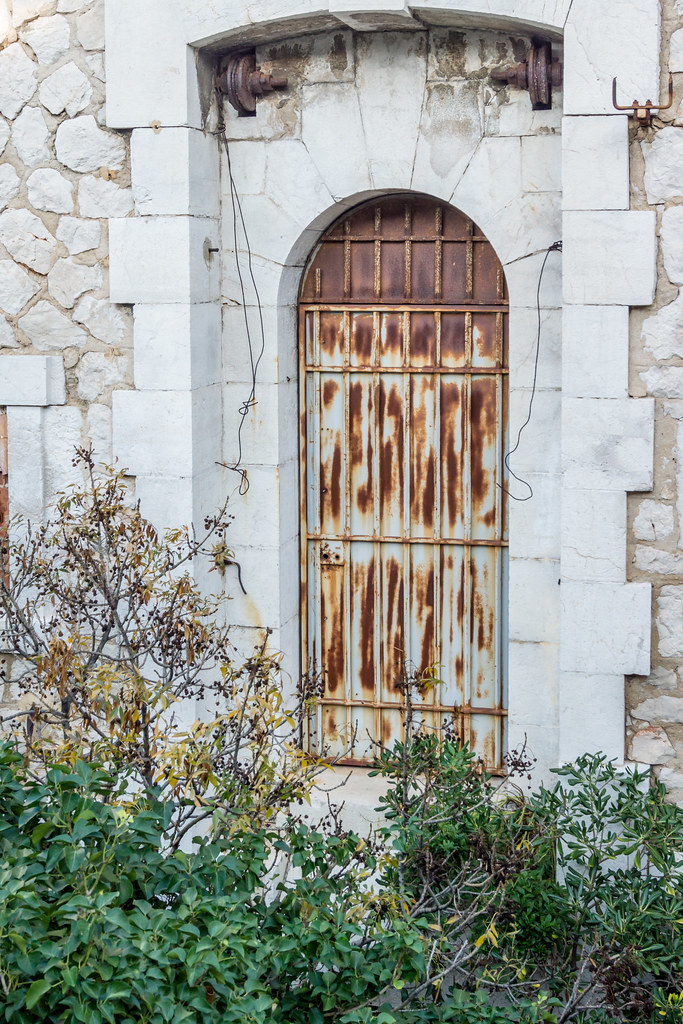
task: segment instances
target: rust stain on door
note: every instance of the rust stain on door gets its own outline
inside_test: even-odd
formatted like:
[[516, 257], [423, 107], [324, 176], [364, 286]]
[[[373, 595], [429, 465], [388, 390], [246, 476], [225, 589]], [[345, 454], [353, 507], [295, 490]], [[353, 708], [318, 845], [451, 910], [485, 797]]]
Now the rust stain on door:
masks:
[[300, 296], [300, 373], [303, 672], [322, 680], [322, 698], [310, 721], [311, 749], [361, 764], [372, 760], [376, 743], [389, 744], [402, 735], [405, 710], [401, 681], [406, 670], [419, 676], [431, 669], [442, 682], [415, 695], [416, 714], [426, 727], [437, 727], [449, 716], [491, 770], [502, 770], [506, 739], [505, 640], [507, 553], [507, 515], [503, 461], [507, 411], [507, 296], [502, 268], [491, 245], [474, 223], [452, 207], [425, 196], [393, 196], [361, 205], [334, 224], [322, 237], [303, 274]]

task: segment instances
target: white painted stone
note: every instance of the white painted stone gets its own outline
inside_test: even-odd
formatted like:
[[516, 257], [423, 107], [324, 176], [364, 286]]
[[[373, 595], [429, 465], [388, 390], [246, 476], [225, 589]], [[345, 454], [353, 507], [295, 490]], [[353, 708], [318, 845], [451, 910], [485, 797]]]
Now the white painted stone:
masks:
[[24, 164], [29, 168], [45, 162], [51, 158], [48, 144], [50, 133], [45, 121], [43, 114], [39, 107], [26, 106], [14, 122], [12, 128], [12, 140], [18, 155]]
[[[306, 88], [306, 102], [302, 112], [302, 139], [325, 185], [335, 200], [372, 187], [367, 156], [367, 148], [357, 90], [353, 84], [341, 83], [335, 86], [317, 85]], [[338, 132], [335, 125], [345, 124], [345, 131], [355, 141], [353, 157], [348, 151], [340, 157]]]
[[0, 44], [4, 44], [5, 42], [9, 41], [10, 37], [16, 38], [16, 34], [12, 24], [12, 17], [10, 4], [10, 0], [0, 0]]
[[[560, 631], [560, 608], [559, 563], [554, 560], [511, 559], [509, 573], [509, 636], [511, 640], [527, 642], [558, 642]], [[530, 593], [535, 595], [533, 602], [526, 599]]]
[[681, 238], [683, 231], [683, 207], [674, 206], [665, 210], [662, 219], [660, 236], [665, 269], [670, 281], [675, 284], [679, 285], [683, 284], [683, 242]]
[[530, 135], [522, 138], [522, 187], [525, 192], [561, 192], [563, 183], [562, 170], [563, 138], [559, 135]]
[[597, 582], [624, 583], [626, 578], [626, 494], [620, 491], [590, 490], [576, 490], [565, 488], [562, 494], [562, 578]]
[[669, 61], [668, 66], [670, 71], [674, 73], [683, 71], [683, 29], [679, 29], [672, 34], [670, 41]]
[[[181, 215], [189, 213], [195, 216], [219, 216], [220, 186], [219, 150], [214, 137], [193, 129], [177, 128], [166, 128], [156, 132], [150, 129], [137, 129], [131, 135], [131, 173], [136, 212], [145, 215]], [[122, 212], [112, 216], [123, 216]]]
[[[215, 467], [214, 445], [206, 442], [220, 437], [220, 389], [216, 386], [193, 391], [169, 392], [114, 391], [113, 397], [113, 422], [114, 454], [134, 475], [157, 476], [192, 476]], [[263, 507], [260, 514], [267, 513]]]
[[40, 65], [48, 65], [56, 63], [68, 50], [70, 45], [70, 27], [66, 18], [59, 13], [50, 17], [40, 18], [29, 23], [20, 33], [20, 39], [32, 49]]
[[683, 553], [673, 553], [652, 547], [642, 545], [638, 545], [635, 550], [634, 557], [634, 563], [637, 569], [645, 572], [663, 575], [678, 575], [683, 574]]
[[220, 310], [215, 303], [151, 305], [139, 303], [134, 306], [134, 375], [136, 387], [141, 390], [176, 390], [193, 389], [221, 382], [221, 321]]
[[[509, 465], [514, 472], [524, 476], [526, 472], [556, 473], [560, 472], [561, 456], [559, 423], [561, 412], [561, 397], [559, 391], [540, 391], [535, 394], [532, 410], [532, 418], [523, 432], [519, 447], [509, 460]], [[510, 436], [517, 438], [517, 431], [528, 415], [530, 391], [514, 389], [510, 395]], [[509, 486], [510, 492], [519, 497], [525, 497], [529, 492], [520, 484], [511, 479]]]
[[510, 556], [515, 558], [558, 559], [560, 555], [560, 520], [557, 512], [560, 507], [560, 475], [556, 473], [530, 473], [525, 471], [524, 478], [533, 489], [533, 500], [525, 501], [509, 501]]
[[683, 367], [673, 366], [662, 367], [656, 366], [639, 374], [646, 387], [648, 394], [656, 398], [663, 398], [678, 399], [683, 398]]
[[78, 191], [78, 202], [81, 215], [86, 217], [101, 218], [124, 217], [133, 210], [133, 197], [130, 189], [120, 187], [113, 182], [97, 177], [87, 176], [80, 179]]
[[[8, 407], [19, 406], [35, 406], [62, 405], [66, 402], [65, 378], [62, 357], [22, 354], [15, 356], [9, 355], [0, 359], [0, 403]], [[10, 464], [15, 465], [21, 473], [20, 466], [25, 472], [28, 467], [19, 461], [12, 463], [10, 459]]]
[[207, 302], [218, 298], [219, 286], [219, 267], [217, 259], [204, 259], [205, 242], [208, 238], [210, 247], [217, 247], [217, 224], [212, 220], [195, 217], [120, 218], [111, 220], [109, 227], [110, 249], [110, 296], [113, 302], [126, 303]]
[[[25, 516], [35, 523], [40, 523], [45, 517], [44, 460], [44, 409], [24, 406], [7, 406], [8, 432], [8, 461], [10, 465], [22, 467], [22, 472], [9, 473], [9, 501], [13, 516]], [[41, 357], [29, 357], [21, 355], [21, 360]]]
[[[86, 292], [100, 287], [102, 282], [102, 273], [99, 265], [89, 266], [78, 263], [71, 258], [59, 259], [48, 275], [48, 289], [51, 296], [65, 308], [72, 308], [79, 297]], [[77, 317], [73, 317], [80, 322], [84, 322]]]
[[9, 209], [0, 214], [0, 240], [15, 260], [42, 274], [47, 273], [54, 261], [57, 242], [37, 216], [24, 209]]
[[93, 76], [101, 82], [106, 82], [106, 75], [103, 54], [96, 52], [87, 54], [86, 58], [86, 62]]
[[63, 122], [58, 126], [56, 134], [56, 153], [59, 160], [72, 170], [83, 172], [96, 170], [102, 167], [120, 169], [123, 165], [126, 153], [123, 141], [117, 136], [100, 128], [92, 115], [82, 115]]
[[58, 171], [51, 168], [39, 168], [32, 173], [27, 182], [28, 197], [31, 204], [35, 209], [60, 213], [71, 213], [74, 207], [73, 196], [73, 184]]
[[678, 723], [683, 725], [683, 698], [666, 695], [662, 695], [646, 699], [631, 711], [632, 718], [648, 721]]
[[61, 13], [71, 13], [79, 11], [89, 6], [94, 0], [58, 0], [57, 10]]
[[617, 73], [619, 101], [629, 105], [635, 97], [644, 100], [658, 96], [660, 73], [659, 59], [661, 10], [658, 0], [630, 0], [625, 8], [619, 2], [596, 6], [593, 0], [574, 0], [565, 29], [564, 42], [564, 105], [566, 114], [614, 114], [612, 103], [612, 79]]
[[656, 283], [656, 214], [652, 211], [595, 211], [579, 212], [569, 211], [564, 214], [563, 239], [563, 264], [564, 298], [567, 303], [610, 305], [650, 305], [654, 299]]
[[94, 402], [88, 406], [86, 417], [86, 432], [92, 444], [94, 456], [97, 463], [104, 465], [112, 465], [112, 441], [111, 410], [108, 406]]
[[108, 300], [96, 298], [92, 296], [85, 296], [78, 304], [73, 314], [74, 320], [84, 325], [93, 336], [110, 345], [116, 345], [123, 337], [125, 328], [123, 318], [118, 310]]
[[481, 142], [482, 128], [478, 94], [478, 83], [466, 80], [428, 83], [425, 90], [425, 101], [416, 142], [415, 164], [412, 176], [412, 187], [424, 190], [438, 196], [450, 197], [463, 175]]
[[657, 600], [656, 626], [659, 638], [658, 650], [661, 657], [671, 657], [678, 658], [683, 656], [683, 586], [670, 585], [662, 587]]
[[0, 52], [0, 113], [10, 120], [15, 118], [26, 102], [31, 99], [36, 89], [35, 65], [19, 42], [15, 42]]
[[9, 140], [11, 133], [10, 125], [0, 116], [0, 156], [4, 152], [6, 145]]
[[606, 116], [588, 117], [564, 117], [562, 124], [562, 175], [563, 209], [576, 211], [597, 210], [628, 210], [629, 201], [628, 119], [622, 117]]
[[0, 210], [4, 209], [7, 205], [15, 199], [19, 191], [19, 178], [16, 171], [12, 165], [8, 164], [0, 164]]
[[683, 293], [679, 293], [675, 300], [662, 308], [655, 314], [644, 321], [641, 337], [646, 349], [652, 353], [656, 359], [668, 359], [674, 356], [683, 356]]
[[10, 315], [17, 315], [31, 298], [40, 290], [39, 285], [22, 269], [10, 260], [0, 260], [0, 309]]
[[538, 315], [537, 310], [526, 307], [515, 306], [510, 310], [509, 321], [509, 364], [515, 367], [514, 386], [518, 388], [532, 388], [535, 373], [537, 389], [559, 389], [562, 385], [563, 339], [562, 333], [562, 312], [558, 309], [541, 309], [541, 336], [537, 360]]
[[666, 127], [657, 132], [652, 143], [642, 143], [641, 146], [645, 160], [645, 175], [644, 179], [648, 202], [654, 204], [683, 196], [683, 169], [681, 165], [683, 158], [683, 130], [678, 127]]
[[12, 325], [5, 318], [0, 318], [0, 348], [4, 349], [8, 348], [12, 349], [19, 348], [20, 344], [15, 335]]
[[645, 499], [639, 505], [633, 528], [635, 538], [639, 540], [652, 541], [659, 541], [667, 539], [674, 531], [674, 511], [673, 507], [662, 502], [649, 499]]
[[75, 325], [72, 320], [57, 310], [52, 304], [45, 300], [41, 300], [19, 320], [19, 326], [32, 344], [37, 348], [43, 350], [60, 350], [71, 346], [80, 347], [84, 344], [86, 337], [85, 332]]
[[629, 311], [626, 306], [597, 306], [569, 305], [564, 307], [562, 317], [562, 388], [564, 396], [580, 398], [626, 398], [628, 393]]
[[663, 728], [651, 726], [640, 730], [633, 736], [629, 745], [628, 757], [632, 760], [648, 764], [660, 764], [676, 756], [676, 751]]
[[88, 51], [104, 49], [105, 42], [104, 31], [104, 5], [102, 0], [98, 0], [89, 10], [78, 17], [76, 32], [78, 41], [83, 48]]
[[60, 218], [56, 233], [56, 237], [64, 243], [70, 255], [74, 255], [97, 248], [99, 244], [101, 235], [101, 228], [99, 222], [95, 220], [85, 220], [74, 217], [65, 216]]
[[567, 399], [562, 402], [563, 466], [565, 486], [577, 488], [638, 491], [651, 489], [653, 476], [654, 403], [647, 399]]
[[650, 671], [650, 620], [651, 586], [644, 583], [612, 584], [563, 580], [561, 588], [562, 612], [562, 632], [561, 663], [563, 670], [592, 674], [626, 674], [647, 675]]
[[40, 83], [39, 94], [41, 103], [52, 113], [57, 115], [65, 111], [68, 116], [72, 117], [87, 107], [92, 96], [92, 88], [87, 77], [74, 62], [71, 61], [58, 69]]
[[94, 402], [102, 398], [109, 389], [122, 383], [124, 377], [125, 359], [98, 352], [86, 352], [80, 359], [77, 372], [78, 378], [78, 393], [81, 398], [89, 402]]
[[75, 406], [48, 407], [44, 411], [44, 425], [45, 437], [50, 439], [45, 448], [45, 482], [46, 502], [47, 506], [54, 506], [58, 494], [71, 487], [82, 486], [83, 479], [80, 467], [74, 465], [75, 449], [82, 444], [83, 412]]
[[27, 21], [42, 15], [51, 14], [54, 6], [54, 0], [13, 0], [12, 8], [13, 12], [13, 25], [18, 28]]
[[623, 675], [614, 672], [562, 671], [560, 675], [559, 692], [559, 762], [573, 761], [584, 753], [604, 753], [609, 758], [616, 758], [621, 764], [624, 756], [624, 711], [625, 699]]

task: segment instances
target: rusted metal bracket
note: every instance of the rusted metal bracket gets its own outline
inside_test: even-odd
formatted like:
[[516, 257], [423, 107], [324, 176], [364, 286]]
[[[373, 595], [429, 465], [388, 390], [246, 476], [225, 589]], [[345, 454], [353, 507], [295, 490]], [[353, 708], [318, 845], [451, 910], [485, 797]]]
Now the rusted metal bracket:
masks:
[[228, 98], [229, 102], [238, 112], [239, 116], [254, 116], [257, 98], [278, 89], [285, 89], [288, 85], [288, 79], [265, 73], [256, 65], [255, 51], [231, 55], [215, 82], [217, 90]]
[[617, 77], [613, 78], [612, 89], [612, 93], [613, 105], [616, 110], [629, 112], [638, 126], [647, 128], [651, 126], [653, 111], [670, 109], [672, 107], [674, 95], [673, 80], [672, 74], [669, 72], [668, 85], [668, 102], [665, 104], [654, 105], [649, 98], [644, 104], [634, 100], [632, 104], [627, 106], [622, 106], [617, 103]]
[[533, 110], [546, 110], [552, 108], [552, 89], [562, 83], [562, 66], [559, 60], [553, 59], [551, 42], [542, 40], [533, 40], [527, 61], [514, 65], [492, 71], [491, 76], [494, 80], [529, 91]]

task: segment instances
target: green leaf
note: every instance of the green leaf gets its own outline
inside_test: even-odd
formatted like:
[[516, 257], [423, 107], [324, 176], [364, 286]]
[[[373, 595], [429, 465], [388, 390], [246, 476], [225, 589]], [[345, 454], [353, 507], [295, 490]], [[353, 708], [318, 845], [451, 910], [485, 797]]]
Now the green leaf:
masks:
[[50, 982], [43, 978], [33, 982], [27, 992], [25, 1004], [27, 1009], [31, 1010], [47, 991], [52, 987]]

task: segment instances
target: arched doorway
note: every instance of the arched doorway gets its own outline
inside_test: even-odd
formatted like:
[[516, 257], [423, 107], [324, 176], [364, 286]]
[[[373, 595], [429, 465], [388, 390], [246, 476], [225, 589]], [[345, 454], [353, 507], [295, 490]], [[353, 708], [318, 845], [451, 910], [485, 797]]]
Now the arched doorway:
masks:
[[302, 658], [304, 674], [321, 678], [322, 695], [309, 729], [312, 750], [345, 756], [349, 763], [366, 763], [373, 757], [373, 742], [390, 743], [401, 734], [405, 711], [403, 680], [406, 672], [420, 678], [433, 673], [441, 682], [414, 692], [416, 715], [429, 728], [453, 716], [458, 730], [493, 770], [501, 770], [506, 740], [506, 634], [507, 510], [503, 460], [507, 417], [507, 294], [503, 269], [490, 243], [470, 219], [444, 202], [409, 193], [372, 200], [343, 215], [321, 238], [304, 269], [299, 300], [300, 350], [302, 592]]

